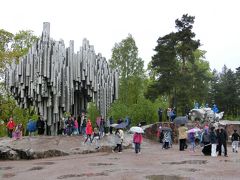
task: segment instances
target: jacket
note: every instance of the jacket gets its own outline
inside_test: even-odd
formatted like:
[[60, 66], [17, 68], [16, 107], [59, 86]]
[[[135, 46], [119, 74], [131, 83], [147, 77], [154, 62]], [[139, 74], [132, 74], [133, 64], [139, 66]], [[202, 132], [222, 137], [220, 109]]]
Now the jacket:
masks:
[[138, 143], [141, 144], [142, 142], [142, 134], [138, 133], [135, 133], [133, 137], [133, 141], [134, 143]]
[[239, 135], [238, 133], [234, 132], [232, 135], [232, 136], [231, 140], [234, 141], [239, 141], [240, 136]]
[[11, 130], [14, 129], [15, 125], [14, 121], [12, 120], [10, 120], [7, 124], [7, 128]]
[[87, 124], [86, 129], [86, 133], [87, 135], [91, 135], [93, 131], [92, 130], [92, 126], [90, 121], [88, 121]]
[[217, 142], [217, 136], [215, 132], [213, 131], [211, 131], [210, 134], [210, 143], [212, 144], [216, 144]]
[[186, 133], [187, 129], [187, 128], [183, 126], [182, 126], [178, 128], [179, 135], [179, 139], [187, 139], [187, 131]]

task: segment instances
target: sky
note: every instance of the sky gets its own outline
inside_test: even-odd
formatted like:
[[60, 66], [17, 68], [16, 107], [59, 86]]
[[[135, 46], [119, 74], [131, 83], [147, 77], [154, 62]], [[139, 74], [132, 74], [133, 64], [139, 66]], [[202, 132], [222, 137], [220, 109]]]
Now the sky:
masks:
[[157, 39], [171, 32], [176, 31], [175, 26], [175, 20], [182, 17], [183, 14], [188, 14], [195, 17], [195, 21], [193, 31], [196, 35], [196, 39], [200, 39], [201, 45], [200, 49], [207, 51], [205, 60], [209, 61], [211, 70], [215, 69], [220, 72], [224, 65], [233, 70], [240, 66], [240, 9], [240, 0], [141, 0], [0, 0], [1, 9], [0, 14], [0, 29], [4, 29], [10, 32], [15, 33], [21, 30], [33, 30], [35, 35], [40, 36], [42, 31], [43, 22], [50, 22], [50, 35], [53, 39], [58, 40], [63, 39], [67, 47], [70, 40], [74, 40], [75, 44], [75, 52], [81, 46], [83, 38], [87, 38], [94, 47], [96, 53], [101, 53], [107, 60], [111, 58], [112, 49], [115, 43], [119, 43], [129, 35], [130, 33], [135, 40], [139, 51], [139, 56], [145, 61], [145, 68], [155, 53], [153, 50], [156, 46]]

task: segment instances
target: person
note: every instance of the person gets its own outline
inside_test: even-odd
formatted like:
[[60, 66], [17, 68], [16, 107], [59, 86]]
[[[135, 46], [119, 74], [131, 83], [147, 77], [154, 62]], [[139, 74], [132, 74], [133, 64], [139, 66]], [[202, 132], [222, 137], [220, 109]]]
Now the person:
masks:
[[142, 135], [141, 133], [134, 133], [133, 140], [134, 145], [135, 143], [135, 153], [137, 154], [141, 154], [140, 150], [141, 152], [141, 148], [142, 138], [143, 140]]
[[218, 144], [219, 146], [218, 151], [219, 149], [218, 153], [219, 151], [218, 155], [221, 156], [222, 150], [222, 145], [224, 149], [224, 155], [225, 157], [229, 156], [227, 154], [227, 134], [225, 130], [224, 130], [222, 126], [219, 130], [219, 132], [217, 136]]
[[158, 114], [159, 122], [162, 122], [162, 115], [163, 111], [159, 106]]
[[93, 131], [93, 136], [91, 140], [91, 144], [93, 141], [94, 140], [95, 140], [96, 148], [97, 149], [99, 149], [99, 145], [98, 141], [100, 140], [100, 135], [99, 131], [97, 127], [95, 127]]
[[12, 138], [13, 134], [13, 131], [15, 127], [16, 126], [12, 116], [9, 118], [9, 120], [6, 126], [8, 131], [8, 137]]
[[171, 140], [171, 132], [169, 131], [164, 131], [163, 133], [162, 131], [163, 141], [162, 139], [163, 144], [162, 149], [166, 149], [170, 148]]
[[82, 133], [85, 137], [86, 133], [87, 119], [87, 118], [85, 115], [83, 120], [82, 127]]
[[71, 118], [70, 116], [66, 122], [66, 125], [67, 135], [71, 136], [73, 132], [74, 125], [74, 121], [72, 115]]
[[113, 127], [111, 126], [114, 122], [113, 117], [111, 115], [109, 119], [110, 125], [110, 134], [112, 134]]
[[187, 129], [184, 124], [180, 124], [182, 125], [178, 128], [179, 138], [179, 149], [180, 151], [184, 151], [186, 144], [187, 134], [186, 130], [187, 132]]
[[30, 118], [27, 124], [27, 130], [29, 134], [29, 136], [32, 136], [37, 129], [36, 122], [37, 121], [34, 121], [31, 119]]
[[72, 129], [74, 129], [73, 133], [74, 135], [78, 135], [79, 134], [78, 127], [78, 121], [75, 117], [74, 120], [74, 128]]
[[190, 132], [189, 135], [189, 140], [191, 145], [190, 152], [195, 152], [195, 145], [196, 147], [195, 142], [195, 133], [194, 132]]
[[44, 133], [45, 128], [44, 125], [45, 125], [43, 119], [39, 117], [37, 121], [37, 124], [36, 124], [38, 131], [38, 135], [43, 135]]
[[115, 132], [115, 143], [116, 145], [114, 149], [113, 150], [114, 153], [117, 149], [120, 154], [122, 151], [122, 147], [121, 146], [122, 142], [121, 137], [120, 129], [117, 129]]
[[210, 135], [208, 129], [210, 128], [206, 127], [205, 126], [204, 131], [201, 136], [201, 144], [203, 144], [203, 148], [202, 151], [204, 155], [211, 155], [211, 150]]
[[217, 136], [215, 131], [215, 127], [213, 127], [215, 126], [211, 127], [210, 137], [211, 149], [211, 156], [213, 157], [217, 157], [216, 149], [217, 143]]
[[92, 125], [90, 119], [88, 119], [86, 127], [86, 132], [87, 138], [86, 138], [84, 143], [86, 143], [88, 140], [89, 139], [91, 143], [91, 136], [93, 132], [92, 127]]
[[105, 121], [103, 117], [101, 117], [99, 131], [100, 129], [100, 135], [102, 138], [105, 134]]
[[16, 127], [13, 133], [14, 139], [17, 140], [22, 138], [23, 127], [21, 123], [19, 123]]
[[238, 146], [240, 137], [238, 133], [237, 134], [237, 130], [234, 130], [234, 133], [233, 133], [231, 138], [232, 142], [232, 151], [238, 153]]

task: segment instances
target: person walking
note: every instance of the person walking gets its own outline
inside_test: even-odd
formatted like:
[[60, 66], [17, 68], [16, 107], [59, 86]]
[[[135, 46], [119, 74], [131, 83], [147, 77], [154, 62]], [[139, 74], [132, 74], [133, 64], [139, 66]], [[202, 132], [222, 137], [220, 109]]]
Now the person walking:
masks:
[[227, 140], [228, 140], [226, 131], [222, 128], [224, 127], [222, 127], [219, 129], [219, 133], [217, 137], [219, 145], [219, 151], [218, 155], [221, 156], [222, 150], [222, 145], [224, 148], [224, 155], [225, 157], [229, 156], [227, 154]]
[[234, 130], [234, 133], [233, 133], [231, 138], [232, 142], [232, 151], [238, 153], [238, 146], [240, 137], [238, 133], [237, 134], [237, 130]]
[[12, 117], [12, 115], [9, 119], [9, 120], [6, 126], [8, 131], [8, 137], [12, 138], [13, 134], [13, 131], [15, 127], [16, 126], [14, 121]]
[[99, 145], [98, 141], [100, 140], [100, 135], [99, 131], [97, 127], [95, 127], [93, 131], [93, 136], [91, 140], [91, 144], [94, 140], [95, 142], [96, 148], [94, 149], [99, 149]]
[[179, 138], [179, 149], [180, 151], [184, 151], [186, 145], [187, 133], [186, 131], [188, 130], [185, 126], [184, 124], [180, 124], [182, 125], [178, 128]]
[[137, 154], [141, 154], [140, 149], [141, 151], [141, 148], [142, 138], [143, 140], [142, 135], [141, 133], [134, 133], [133, 140], [133, 141], [135, 145], [135, 153]]
[[92, 129], [92, 125], [90, 119], [88, 119], [86, 127], [86, 132], [87, 138], [86, 138], [84, 143], [86, 143], [88, 140], [89, 139], [91, 143], [91, 136], [93, 132]]
[[113, 150], [114, 153], [117, 149], [120, 154], [122, 151], [121, 145], [122, 143], [120, 129], [117, 129], [115, 132], [115, 143], [116, 145], [114, 149]]
[[217, 157], [216, 149], [217, 145], [217, 136], [215, 131], [215, 127], [211, 127], [210, 136], [211, 150], [211, 156], [213, 157]]

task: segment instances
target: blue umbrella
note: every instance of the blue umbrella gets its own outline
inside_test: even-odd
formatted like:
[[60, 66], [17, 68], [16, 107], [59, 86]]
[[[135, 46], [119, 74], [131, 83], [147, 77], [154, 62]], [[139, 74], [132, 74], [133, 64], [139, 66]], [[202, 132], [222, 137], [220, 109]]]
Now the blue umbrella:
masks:
[[119, 129], [123, 129], [127, 127], [127, 124], [124, 122], [121, 123], [114, 127], [114, 128]]

